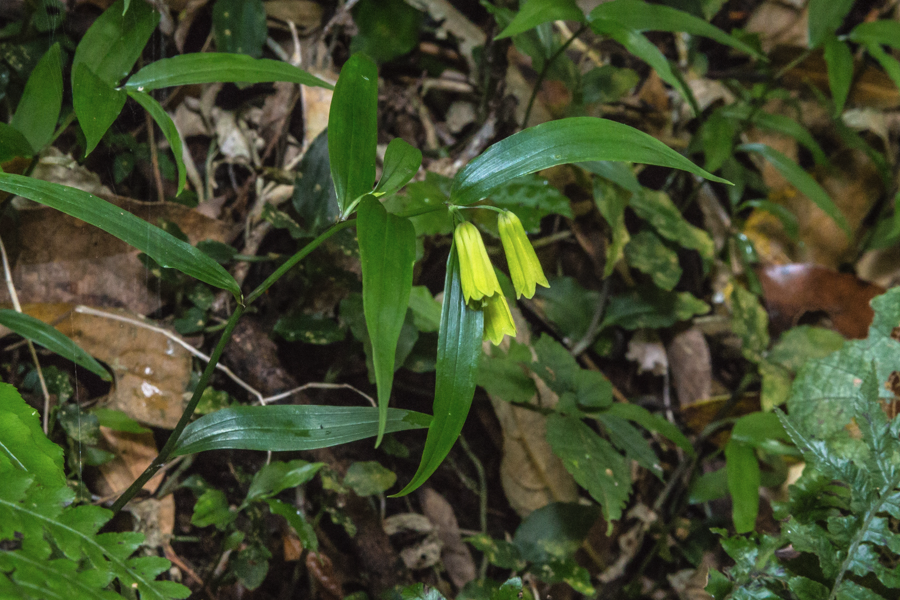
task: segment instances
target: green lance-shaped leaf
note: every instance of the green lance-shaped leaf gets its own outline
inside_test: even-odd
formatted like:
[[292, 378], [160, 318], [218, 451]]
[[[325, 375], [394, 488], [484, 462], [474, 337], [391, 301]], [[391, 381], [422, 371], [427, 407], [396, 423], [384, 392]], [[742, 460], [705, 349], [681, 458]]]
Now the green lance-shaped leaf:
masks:
[[125, 88], [146, 91], [175, 86], [218, 82], [249, 83], [259, 83], [280, 81], [330, 89], [331, 85], [301, 69], [280, 61], [269, 59], [255, 59], [243, 54], [215, 53], [196, 53], [180, 55], [157, 61], [142, 68], [126, 81]]
[[588, 16], [588, 20], [607, 19], [617, 21], [626, 27], [639, 31], [655, 31], [682, 32], [711, 39], [744, 52], [765, 61], [765, 57], [758, 50], [703, 20], [683, 11], [660, 4], [652, 4], [639, 0], [617, 0], [598, 5]]
[[824, 48], [824, 57], [826, 62], [830, 88], [834, 105], [834, 116], [838, 116], [842, 113], [848, 97], [854, 72], [854, 63], [851, 51], [847, 44], [839, 40], [833, 35], [825, 39]]
[[29, 315], [9, 309], [2, 309], [0, 313], [0, 325], [5, 326], [14, 332], [83, 367], [107, 381], [111, 381], [111, 376], [98, 362], [69, 338], [53, 327]]
[[63, 451], [59, 446], [50, 441], [42, 431], [38, 413], [23, 400], [16, 388], [9, 384], [0, 383], [0, 454], [9, 459], [13, 465], [25, 471], [37, 483], [44, 486], [53, 487], [65, 485], [65, 474], [63, 468]]
[[50, 142], [56, 127], [61, 107], [63, 92], [61, 61], [61, 53], [59, 43], [55, 43], [43, 56], [33, 70], [27, 82], [11, 124], [26, 137], [32, 148], [39, 149]]
[[230, 291], [239, 301], [241, 297], [240, 287], [226, 270], [206, 254], [157, 227], [122, 209], [89, 193], [70, 187], [13, 174], [0, 173], [0, 189], [51, 207], [98, 227], [148, 255], [162, 267], [173, 268], [213, 286]]
[[759, 506], [759, 490], [761, 475], [758, 463], [753, 446], [734, 440], [730, 440], [725, 449], [727, 484], [733, 500], [733, 521], [737, 533], [746, 533], [754, 529]]
[[578, 7], [575, 0], [528, 0], [509, 24], [495, 39], [501, 39], [522, 33], [544, 23], [558, 20], [584, 22], [585, 18], [583, 13]]
[[[223, 409], [202, 417], [186, 427], [173, 452], [176, 456], [210, 450], [231, 449], [271, 451], [294, 451], [309, 450], [338, 445], [376, 436], [378, 432], [378, 412], [377, 408], [303, 405], [280, 405], [276, 406], [243, 406]], [[388, 409], [385, 433], [428, 427], [431, 417], [417, 412], [395, 409]]]
[[808, 25], [809, 47], [814, 48], [819, 46], [827, 37], [832, 35], [840, 26], [855, 0], [811, 0], [809, 4]]
[[169, 144], [175, 158], [178, 171], [178, 185], [176, 195], [180, 194], [186, 182], [186, 171], [183, 158], [183, 147], [181, 138], [175, 124], [159, 103], [148, 94], [129, 89], [127, 91], [128, 95], [140, 104], [151, 116], [160, 128]]
[[422, 154], [420, 150], [409, 144], [401, 138], [395, 138], [389, 144], [385, 153], [383, 174], [372, 194], [378, 197], [391, 194], [399, 190], [414, 177], [422, 162]]
[[123, 0], [118, 0], [99, 17], [87, 31], [76, 49], [72, 64], [72, 85], [74, 110], [87, 139], [86, 155], [92, 150], [120, 112], [126, 98], [124, 93], [115, 91], [115, 85], [130, 72], [159, 21], [159, 15], [148, 2], [139, 2], [125, 14]]
[[418, 469], [412, 480], [396, 496], [406, 495], [420, 487], [442, 462], [459, 436], [474, 396], [484, 327], [482, 311], [469, 308], [463, 296], [457, 252], [454, 244], [451, 249], [447, 264], [447, 270], [436, 361], [436, 384], [434, 404], [434, 414]]
[[416, 237], [414, 228], [408, 219], [389, 214], [374, 196], [367, 194], [360, 203], [357, 220], [357, 228], [363, 284], [363, 302], [366, 325], [372, 345], [372, 355], [378, 394], [379, 416], [379, 428], [376, 445], [380, 444], [383, 435], [394, 374], [396, 349], [406, 315], [411, 290], [416, 250]]
[[807, 128], [788, 116], [770, 113], [756, 109], [748, 104], [738, 104], [725, 107], [717, 111], [725, 117], [737, 120], [748, 120], [761, 128], [785, 134], [793, 138], [810, 151], [816, 163], [827, 163], [827, 158], [821, 147]]
[[356, 53], [352, 56], [343, 67], [335, 88], [329, 115], [327, 135], [331, 173], [342, 218], [346, 218], [352, 211], [360, 197], [371, 192], [375, 179], [375, 169], [377, 137], [377, 68], [374, 62], [363, 54]]
[[850, 227], [845, 218], [828, 194], [813, 178], [796, 163], [780, 152], [764, 144], [754, 143], [737, 146], [736, 151], [752, 152], [760, 155], [776, 168], [798, 191], [805, 195], [837, 223], [847, 235], [851, 235]]
[[89, 155], [118, 116], [124, 106], [127, 96], [123, 91], [117, 89], [96, 75], [87, 65], [82, 63], [73, 68], [73, 101], [76, 114], [86, 139], [85, 155]]
[[892, 80], [897, 88], [900, 88], [900, 62], [884, 50], [878, 42], [867, 42], [866, 47], [869, 54], [876, 59], [887, 74]]
[[524, 130], [492, 145], [457, 174], [451, 192], [451, 202], [466, 205], [485, 198], [495, 189], [520, 176], [561, 164], [592, 161], [616, 161], [635, 162], [682, 169], [713, 181], [730, 184], [727, 180], [712, 175], [650, 135], [623, 124], [595, 117], [572, 117], [542, 124]]
[[5, 123], [0, 122], [0, 164], [17, 157], [30, 157], [34, 154], [34, 150], [31, 146], [26, 137], [19, 131], [13, 127]]
[[867, 23], [862, 23], [853, 29], [848, 37], [852, 41], [868, 44], [873, 43], [886, 45], [895, 49], [900, 49], [900, 22], [887, 20], [880, 20]]

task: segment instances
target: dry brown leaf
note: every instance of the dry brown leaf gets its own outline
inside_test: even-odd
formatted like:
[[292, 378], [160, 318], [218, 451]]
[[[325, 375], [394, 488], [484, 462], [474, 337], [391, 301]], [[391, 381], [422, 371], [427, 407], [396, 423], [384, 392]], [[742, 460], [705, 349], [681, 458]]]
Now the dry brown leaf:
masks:
[[[152, 433], [133, 433], [117, 431], [101, 426], [100, 433], [99, 448], [115, 454], [116, 458], [99, 466], [100, 479], [96, 483], [98, 493], [102, 496], [118, 495], [136, 480], [158, 454], [158, 450]], [[142, 489], [154, 493], [162, 481], [164, 473], [160, 471], [144, 485]]]
[[137, 521], [136, 530], [145, 534], [145, 545], [153, 548], [167, 546], [171, 538], [174, 530], [175, 516], [174, 495], [170, 494], [161, 499], [147, 498], [142, 500], [129, 502], [124, 509], [133, 514]]
[[685, 406], [710, 398], [712, 386], [712, 372], [710, 351], [706, 339], [700, 329], [696, 327], [692, 327], [675, 335], [666, 348], [672, 380], [680, 405]]
[[319, 28], [322, 24], [323, 8], [319, 4], [306, 0], [269, 0], [263, 4], [268, 17], [280, 20], [293, 22], [301, 31], [306, 32]]
[[[333, 91], [321, 87], [301, 86], [301, 94], [304, 112], [304, 137], [306, 145], [310, 144], [315, 138], [327, 128], [329, 114]], [[316, 76], [326, 81], [332, 82], [336, 81], [337, 76], [334, 72], [309, 70]]]
[[452, 583], [459, 589], [477, 577], [476, 567], [468, 546], [463, 542], [460, 534], [458, 522], [451, 505], [446, 499], [431, 488], [426, 487], [420, 490], [419, 495], [423, 513], [436, 527], [437, 534], [442, 544], [441, 556], [444, 567]]

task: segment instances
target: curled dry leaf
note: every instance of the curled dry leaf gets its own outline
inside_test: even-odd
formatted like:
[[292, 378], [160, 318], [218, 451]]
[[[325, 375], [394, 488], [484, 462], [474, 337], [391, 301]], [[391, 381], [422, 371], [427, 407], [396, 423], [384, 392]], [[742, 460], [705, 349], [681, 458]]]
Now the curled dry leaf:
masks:
[[440, 563], [441, 559], [442, 542], [435, 526], [426, 515], [415, 513], [402, 513], [385, 518], [382, 525], [385, 532], [390, 536], [405, 534], [406, 539], [413, 538], [412, 542], [405, 545], [400, 551], [401, 558], [408, 569], [415, 570], [427, 568]]
[[710, 398], [712, 386], [712, 371], [710, 350], [707, 342], [701, 330], [694, 326], [675, 335], [666, 348], [672, 380], [680, 405], [685, 406]]
[[[115, 458], [99, 466], [100, 478], [97, 483], [98, 492], [102, 497], [116, 495], [124, 491], [147, 468], [158, 453], [153, 433], [133, 433], [117, 431], [101, 426], [99, 447], [114, 454]], [[162, 481], [165, 473], [159, 472], [143, 486], [143, 490], [154, 493]]]
[[423, 513], [434, 525], [442, 545], [441, 555], [444, 567], [452, 583], [459, 589], [477, 577], [476, 567], [469, 548], [462, 540], [457, 519], [452, 506], [446, 499], [431, 488], [422, 488], [419, 493]]

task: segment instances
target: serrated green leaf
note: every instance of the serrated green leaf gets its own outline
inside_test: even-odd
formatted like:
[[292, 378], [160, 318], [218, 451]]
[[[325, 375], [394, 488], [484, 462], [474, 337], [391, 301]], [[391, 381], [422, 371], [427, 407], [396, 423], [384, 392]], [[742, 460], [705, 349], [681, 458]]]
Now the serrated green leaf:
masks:
[[631, 194], [617, 186], [611, 184], [606, 179], [595, 178], [593, 184], [593, 194], [595, 203], [599, 211], [608, 224], [611, 230], [611, 241], [607, 247], [606, 254], [606, 261], [604, 269], [604, 277], [610, 277], [618, 261], [624, 257], [624, 248], [630, 240], [630, 236], [625, 224], [625, 217], [624, 210]]
[[686, 12], [661, 4], [651, 4], [638, 0], [617, 0], [604, 3], [594, 9], [588, 16], [589, 20], [605, 18], [614, 20], [639, 31], [665, 31], [673, 33], [686, 33], [711, 39], [744, 52], [756, 58], [765, 60], [765, 56], [752, 47], [718, 28]]
[[821, 209], [849, 236], [851, 235], [850, 227], [844, 216], [825, 190], [805, 171], [796, 163], [780, 152], [764, 144], [755, 143], [753, 144], [743, 144], [737, 147], [735, 151], [750, 152], [758, 154], [767, 160], [773, 166], [795, 187]]
[[124, 106], [127, 96], [123, 91], [115, 89], [112, 85], [104, 81], [93, 72], [86, 64], [82, 63], [73, 68], [72, 84], [74, 109], [86, 139], [85, 155], [90, 154], [116, 119]]
[[218, 53], [190, 53], [156, 61], [144, 67], [127, 80], [124, 87], [144, 92], [167, 87], [219, 82], [246, 83], [260, 83], [281, 81], [329, 89], [333, 86], [301, 69], [285, 62], [269, 59], [255, 59], [242, 54]]
[[630, 470], [623, 457], [614, 450], [610, 444], [579, 419], [554, 413], [547, 418], [547, 440], [555, 453], [562, 461], [566, 469], [574, 478], [601, 506], [604, 517], [608, 521], [618, 520], [631, 491], [631, 481]]
[[267, 37], [266, 12], [262, 0], [216, 0], [213, 10], [213, 25], [217, 50], [223, 52], [245, 54], [254, 58], [260, 58]]
[[585, 16], [574, 0], [527, 0], [509, 24], [494, 39], [501, 39], [519, 34], [529, 30], [541, 24], [558, 20], [584, 22]]
[[756, 296], [741, 285], [735, 285], [732, 294], [732, 328], [735, 334], [742, 339], [741, 350], [746, 359], [758, 364], [763, 358], [768, 348], [770, 340], [768, 330], [769, 321], [767, 313]]
[[409, 144], [401, 138], [395, 138], [389, 143], [385, 154], [383, 171], [382, 176], [372, 194], [377, 197], [397, 192], [414, 177], [422, 163], [422, 154], [420, 150]]
[[212, 524], [221, 532], [236, 519], [238, 513], [229, 507], [228, 499], [220, 489], [211, 488], [203, 492], [196, 501], [191, 519], [191, 524], [197, 527], [206, 527]]
[[816, 48], [829, 36], [839, 29], [845, 17], [853, 5], [853, 0], [811, 0], [808, 9], [808, 31], [810, 48]]
[[631, 425], [627, 420], [609, 412], [600, 412], [594, 417], [603, 424], [610, 441], [617, 448], [629, 459], [634, 461], [662, 480], [663, 471], [658, 458], [647, 441], [636, 428]]
[[237, 283], [225, 269], [204, 253], [134, 215], [91, 194], [74, 188], [18, 175], [0, 173], [0, 189], [48, 206], [98, 227], [148, 255], [161, 266], [176, 269], [213, 286], [230, 291], [237, 299], [241, 298], [241, 292]]
[[644, 163], [682, 169], [714, 181], [729, 183], [708, 173], [646, 133], [619, 123], [592, 117], [572, 117], [542, 124], [526, 129], [490, 146], [485, 152], [471, 162], [455, 176], [451, 193], [451, 201], [456, 204], [467, 205], [489, 196], [492, 191], [520, 176], [562, 164], [606, 160]]
[[55, 43], [43, 56], [30, 75], [10, 124], [24, 135], [33, 149], [41, 149], [50, 141], [56, 128], [62, 103], [63, 93], [61, 54], [59, 43]]
[[24, 402], [14, 386], [0, 382], [0, 454], [9, 458], [13, 465], [24, 470], [36, 483], [50, 487], [64, 485], [65, 479], [63, 468], [63, 452], [61, 448], [50, 441], [42, 431], [38, 413]]
[[[273, 451], [297, 451], [327, 447], [376, 436], [378, 431], [378, 412], [377, 408], [299, 405], [295, 406], [242, 406], [223, 409], [204, 416], [187, 426], [173, 452], [176, 456], [209, 450], [230, 449]], [[421, 413], [389, 408], [385, 433], [428, 427], [430, 417]]]
[[494, 397], [510, 402], [529, 402], [537, 392], [534, 382], [527, 374], [519, 361], [504, 355], [499, 349], [492, 349], [492, 355], [482, 355], [477, 376], [477, 384]]
[[378, 72], [375, 63], [365, 55], [355, 54], [342, 66], [341, 75], [335, 87], [329, 115], [328, 130], [328, 145], [331, 173], [342, 218], [349, 216], [361, 196], [371, 193], [375, 180], [376, 168]]
[[696, 250], [705, 261], [711, 260], [715, 254], [715, 245], [710, 235], [703, 230], [690, 225], [666, 193], [659, 191], [643, 189], [641, 193], [632, 195], [629, 201], [629, 207], [640, 217], [652, 225], [660, 235], [684, 248]]
[[660, 415], [651, 414], [648, 410], [635, 404], [613, 403], [607, 409], [610, 414], [629, 420], [652, 432], [661, 434], [670, 440], [687, 453], [693, 457], [696, 453], [689, 439], [679, 430], [677, 426]]
[[663, 290], [671, 291], [681, 278], [682, 272], [677, 253], [663, 243], [661, 239], [649, 230], [643, 230], [631, 238], [624, 250], [625, 257], [629, 265], [651, 276], [655, 284]]
[[832, 35], [825, 38], [824, 49], [824, 58], [826, 62], [829, 82], [834, 106], [834, 116], [838, 117], [843, 111], [848, 97], [854, 73], [854, 63], [851, 51], [846, 43]]
[[[547, 180], [534, 174], [521, 177], [492, 192], [490, 200], [493, 205], [513, 211], [521, 221], [524, 229], [530, 233], [536, 233], [540, 231], [541, 218], [550, 214], [559, 214], [573, 219], [573, 215], [569, 199]], [[489, 221], [490, 232], [497, 237], [496, 219]], [[492, 211], [483, 211], [489, 212], [495, 218], [497, 214]]]
[[0, 323], [14, 332], [83, 367], [107, 381], [111, 381], [112, 377], [106, 369], [86, 352], [79, 347], [69, 338], [53, 327], [29, 315], [10, 309], [1, 309], [0, 314]]
[[462, 293], [458, 259], [455, 246], [451, 246], [448, 261], [437, 353], [434, 413], [419, 466], [412, 480], [396, 496], [403, 496], [418, 488], [437, 468], [449, 452], [461, 432], [474, 396], [483, 332], [483, 311], [471, 309], [466, 303]]
[[139, 103], [151, 116], [163, 133], [173, 153], [178, 171], [178, 178], [176, 196], [180, 194], [184, 188], [186, 180], [186, 171], [183, 158], [183, 148], [181, 138], [175, 124], [159, 103], [148, 94], [129, 89], [127, 93], [133, 99]]

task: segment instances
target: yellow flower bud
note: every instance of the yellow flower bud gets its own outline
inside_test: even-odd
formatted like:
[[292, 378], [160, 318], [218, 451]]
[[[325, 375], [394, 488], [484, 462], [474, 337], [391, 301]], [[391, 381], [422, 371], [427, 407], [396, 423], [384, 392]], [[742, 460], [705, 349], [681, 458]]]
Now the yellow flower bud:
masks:
[[490, 297], [496, 294], [502, 294], [500, 286], [485, 248], [481, 235], [476, 226], [469, 222], [464, 221], [455, 228], [454, 235], [455, 245], [458, 253], [462, 289], [466, 302], [477, 301]]
[[495, 345], [499, 345], [503, 339], [504, 335], [516, 336], [516, 328], [506, 299], [501, 292], [486, 299], [484, 305], [484, 328], [483, 339], [489, 340]]
[[529, 299], [534, 297], [536, 286], [550, 287], [536, 254], [518, 217], [513, 212], [502, 212], [498, 220], [498, 227], [502, 243], [506, 256], [512, 281], [518, 298], [524, 296]]

